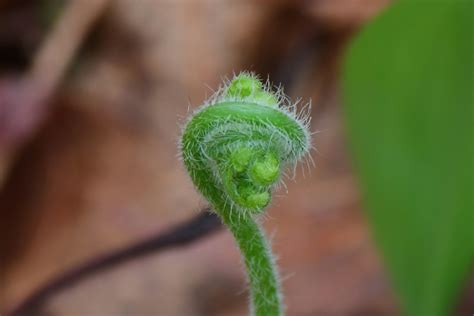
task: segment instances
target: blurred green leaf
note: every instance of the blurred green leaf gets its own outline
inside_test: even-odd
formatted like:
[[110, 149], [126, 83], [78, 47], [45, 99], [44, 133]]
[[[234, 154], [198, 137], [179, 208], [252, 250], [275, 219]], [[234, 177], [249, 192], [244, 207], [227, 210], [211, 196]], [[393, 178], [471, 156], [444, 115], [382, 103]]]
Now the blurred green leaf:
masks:
[[366, 204], [376, 240], [380, 246], [406, 314], [416, 316], [449, 315], [473, 261], [474, 246], [473, 163], [473, 15], [474, 9], [472, 0], [434, 1], [400, 1], [391, 7], [359, 34], [349, 51], [344, 77], [344, 88], [348, 134], [365, 197]]

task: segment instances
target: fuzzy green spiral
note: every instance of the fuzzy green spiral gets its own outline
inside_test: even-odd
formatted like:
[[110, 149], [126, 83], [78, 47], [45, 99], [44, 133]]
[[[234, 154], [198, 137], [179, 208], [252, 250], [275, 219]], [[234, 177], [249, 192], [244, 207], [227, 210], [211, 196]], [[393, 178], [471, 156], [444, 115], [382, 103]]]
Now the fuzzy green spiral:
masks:
[[252, 307], [254, 315], [270, 316], [282, 314], [282, 305], [276, 268], [268, 244], [260, 227], [254, 219], [255, 215], [261, 213], [270, 201], [272, 190], [281, 178], [282, 171], [287, 164], [294, 164], [308, 151], [310, 144], [309, 134], [305, 125], [296, 114], [278, 106], [278, 97], [263, 86], [259, 80], [248, 74], [240, 74], [230, 83], [212, 104], [206, 105], [199, 109], [186, 124], [181, 142], [182, 157], [187, 170], [197, 188], [211, 204], [215, 210], [232, 232], [242, 252], [248, 273], [252, 297]]

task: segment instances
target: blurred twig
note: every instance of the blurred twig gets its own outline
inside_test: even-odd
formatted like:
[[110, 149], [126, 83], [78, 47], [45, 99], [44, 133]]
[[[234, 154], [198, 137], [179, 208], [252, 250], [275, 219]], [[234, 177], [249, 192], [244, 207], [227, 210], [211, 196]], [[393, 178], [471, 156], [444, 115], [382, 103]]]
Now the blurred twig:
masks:
[[38, 308], [51, 297], [81, 280], [94, 274], [131, 260], [140, 258], [147, 255], [154, 254], [160, 251], [175, 247], [184, 246], [196, 241], [214, 232], [218, 231], [221, 227], [221, 223], [218, 217], [207, 208], [201, 211], [199, 215], [184, 223], [173, 228], [166, 232], [155, 235], [148, 239], [99, 257], [95, 258], [88, 262], [57, 277], [39, 288], [22, 302], [7, 315], [18, 316], [34, 315]]
[[46, 117], [48, 110], [48, 100], [57, 88], [75, 54], [96, 20], [105, 10], [107, 4], [111, 0], [93, 0], [89, 1], [77, 0], [72, 0], [67, 3], [63, 13], [33, 59], [31, 69], [21, 76], [11, 76], [0, 78], [0, 188], [4, 174], [15, 150], [31, 137]]
[[38, 51], [33, 62], [30, 72], [28, 76], [41, 88], [42, 93], [47, 95], [51, 94], [60, 81], [68, 66], [72, 60], [80, 45], [84, 40], [91, 27], [104, 10], [107, 4], [111, 0], [94, 0], [90, 1], [76, 0], [71, 0], [67, 5], [64, 12], [52, 31]]

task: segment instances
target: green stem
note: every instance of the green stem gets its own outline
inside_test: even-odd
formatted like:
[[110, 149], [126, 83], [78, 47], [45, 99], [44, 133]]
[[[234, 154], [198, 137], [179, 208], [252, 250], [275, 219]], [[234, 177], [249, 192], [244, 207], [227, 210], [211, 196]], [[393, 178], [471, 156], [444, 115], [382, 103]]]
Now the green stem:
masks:
[[218, 212], [221, 216], [224, 222], [230, 229], [241, 251], [246, 267], [250, 285], [252, 304], [252, 315], [259, 316], [278, 316], [283, 314], [282, 301], [278, 274], [270, 248], [270, 246], [260, 225], [254, 219], [249, 216], [239, 218], [239, 214], [235, 212]]

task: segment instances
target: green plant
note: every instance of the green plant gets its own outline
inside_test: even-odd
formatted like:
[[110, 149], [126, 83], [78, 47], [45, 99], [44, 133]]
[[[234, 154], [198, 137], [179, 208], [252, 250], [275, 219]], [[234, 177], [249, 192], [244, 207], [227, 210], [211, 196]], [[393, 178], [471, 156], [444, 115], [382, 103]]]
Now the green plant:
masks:
[[268, 84], [264, 85], [257, 77], [248, 73], [241, 73], [219, 90], [213, 98], [194, 113], [185, 126], [181, 142], [182, 157], [187, 170], [197, 188], [211, 204], [213, 208], [233, 234], [242, 253], [247, 270], [251, 290], [252, 314], [262, 316], [274, 316], [283, 314], [282, 300], [277, 270], [268, 242], [256, 218], [270, 202], [271, 192], [281, 180], [283, 168], [289, 164], [296, 164], [310, 149], [310, 134], [308, 130], [309, 115], [303, 113], [297, 114], [295, 106], [284, 104], [288, 101], [281, 92], [273, 93]]
[[348, 54], [344, 82], [348, 132], [367, 205], [369, 217], [378, 243], [384, 255], [396, 289], [400, 295], [403, 310], [407, 315], [422, 316], [451, 315], [459, 292], [473, 263], [474, 246], [473, 163], [473, 55], [473, 22], [474, 2], [470, 0], [440, 1], [401, 1], [397, 2], [365, 29], [355, 40]]

